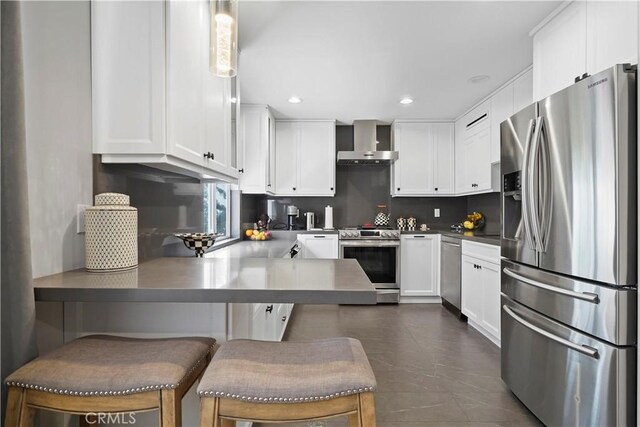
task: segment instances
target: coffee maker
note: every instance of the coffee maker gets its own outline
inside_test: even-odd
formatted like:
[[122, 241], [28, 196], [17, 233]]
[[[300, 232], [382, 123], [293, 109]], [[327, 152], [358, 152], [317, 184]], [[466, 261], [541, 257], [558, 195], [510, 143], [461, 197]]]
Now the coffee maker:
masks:
[[287, 215], [288, 219], [287, 224], [287, 229], [290, 230], [294, 230], [296, 227], [296, 220], [299, 216], [299, 208], [293, 205], [291, 205], [287, 207]]

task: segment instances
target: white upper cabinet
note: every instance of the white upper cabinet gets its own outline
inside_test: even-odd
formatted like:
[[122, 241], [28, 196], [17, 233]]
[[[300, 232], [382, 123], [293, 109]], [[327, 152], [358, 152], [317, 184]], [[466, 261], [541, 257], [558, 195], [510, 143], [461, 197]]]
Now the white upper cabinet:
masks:
[[599, 1], [587, 2], [586, 8], [587, 18], [587, 73], [595, 74], [608, 68], [618, 63], [627, 63], [636, 64], [638, 60], [638, 1]]
[[202, 178], [218, 178], [234, 182], [237, 176], [232, 157], [230, 80], [217, 78], [208, 71], [209, 3], [204, 0], [189, 2], [170, 1], [132, 2], [92, 2], [92, 45], [93, 135], [94, 153], [102, 154], [102, 162], [129, 163], [141, 163]]
[[454, 195], [454, 127], [453, 123], [438, 123], [411, 121], [397, 121], [393, 123], [392, 137], [394, 150], [398, 151], [400, 157], [393, 164], [391, 168], [391, 195], [396, 196], [427, 196]]
[[490, 100], [482, 103], [455, 122], [455, 150], [456, 154], [455, 173], [455, 181], [456, 193], [460, 195], [491, 192], [491, 110]]
[[533, 103], [533, 70], [529, 68], [529, 70], [516, 79], [513, 83], [513, 112], [514, 114]]
[[335, 140], [335, 120], [321, 120], [315, 121], [297, 120], [295, 121], [276, 121], [275, 132], [275, 171], [275, 194], [290, 196], [335, 196], [335, 171], [336, 163]]
[[242, 192], [248, 194], [273, 194], [275, 179], [275, 145], [274, 140], [275, 122], [268, 106], [264, 105], [254, 105], [242, 104], [241, 109], [239, 131], [238, 165], [240, 174], [239, 183]]
[[534, 99], [539, 100], [573, 84], [576, 77], [587, 73], [592, 75], [619, 63], [636, 63], [638, 59], [638, 1], [577, 1], [571, 3], [550, 19], [533, 35], [534, 59]]
[[533, 38], [533, 63], [534, 81], [533, 88], [535, 101], [539, 100], [560, 90], [574, 83], [574, 78], [587, 72], [586, 67], [586, 8], [587, 2], [578, 1], [572, 3], [537, 32]]
[[513, 84], [509, 84], [493, 95], [491, 99], [491, 162], [500, 162], [500, 124], [514, 113], [514, 88]]

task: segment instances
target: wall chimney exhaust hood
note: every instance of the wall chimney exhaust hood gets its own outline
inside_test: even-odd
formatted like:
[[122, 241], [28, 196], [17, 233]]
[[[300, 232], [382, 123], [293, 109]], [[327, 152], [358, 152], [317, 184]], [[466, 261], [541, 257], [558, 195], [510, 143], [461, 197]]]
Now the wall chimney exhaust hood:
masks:
[[339, 151], [337, 155], [337, 165], [361, 165], [384, 164], [389, 164], [398, 159], [398, 152], [394, 151], [377, 151], [376, 146], [376, 120], [354, 120], [354, 151]]

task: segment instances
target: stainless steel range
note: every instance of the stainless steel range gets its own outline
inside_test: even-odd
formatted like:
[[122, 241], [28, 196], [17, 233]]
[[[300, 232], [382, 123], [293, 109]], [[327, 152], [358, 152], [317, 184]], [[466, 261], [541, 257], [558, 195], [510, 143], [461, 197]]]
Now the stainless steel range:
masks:
[[399, 273], [400, 253], [400, 231], [389, 228], [378, 228], [351, 227], [339, 230], [339, 238], [340, 258], [349, 259], [356, 259], [378, 292], [378, 303], [399, 303], [400, 277]]

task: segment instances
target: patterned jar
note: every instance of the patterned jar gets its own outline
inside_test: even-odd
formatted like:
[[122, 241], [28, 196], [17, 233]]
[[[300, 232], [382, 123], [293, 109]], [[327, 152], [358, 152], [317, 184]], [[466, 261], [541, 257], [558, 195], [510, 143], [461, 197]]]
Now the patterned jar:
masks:
[[406, 227], [406, 219], [402, 217], [399, 217], [396, 222], [397, 226], [397, 227], [400, 231], [404, 231]]
[[416, 218], [412, 217], [409, 217], [407, 220], [407, 224], [409, 232], [410, 231], [414, 231], [416, 230], [417, 222]]
[[128, 195], [117, 193], [103, 193], [95, 196], [95, 206], [88, 208], [85, 212], [85, 251], [86, 269], [91, 272], [110, 272], [131, 269], [138, 266], [137, 223], [137, 209], [129, 206], [130, 200]]

